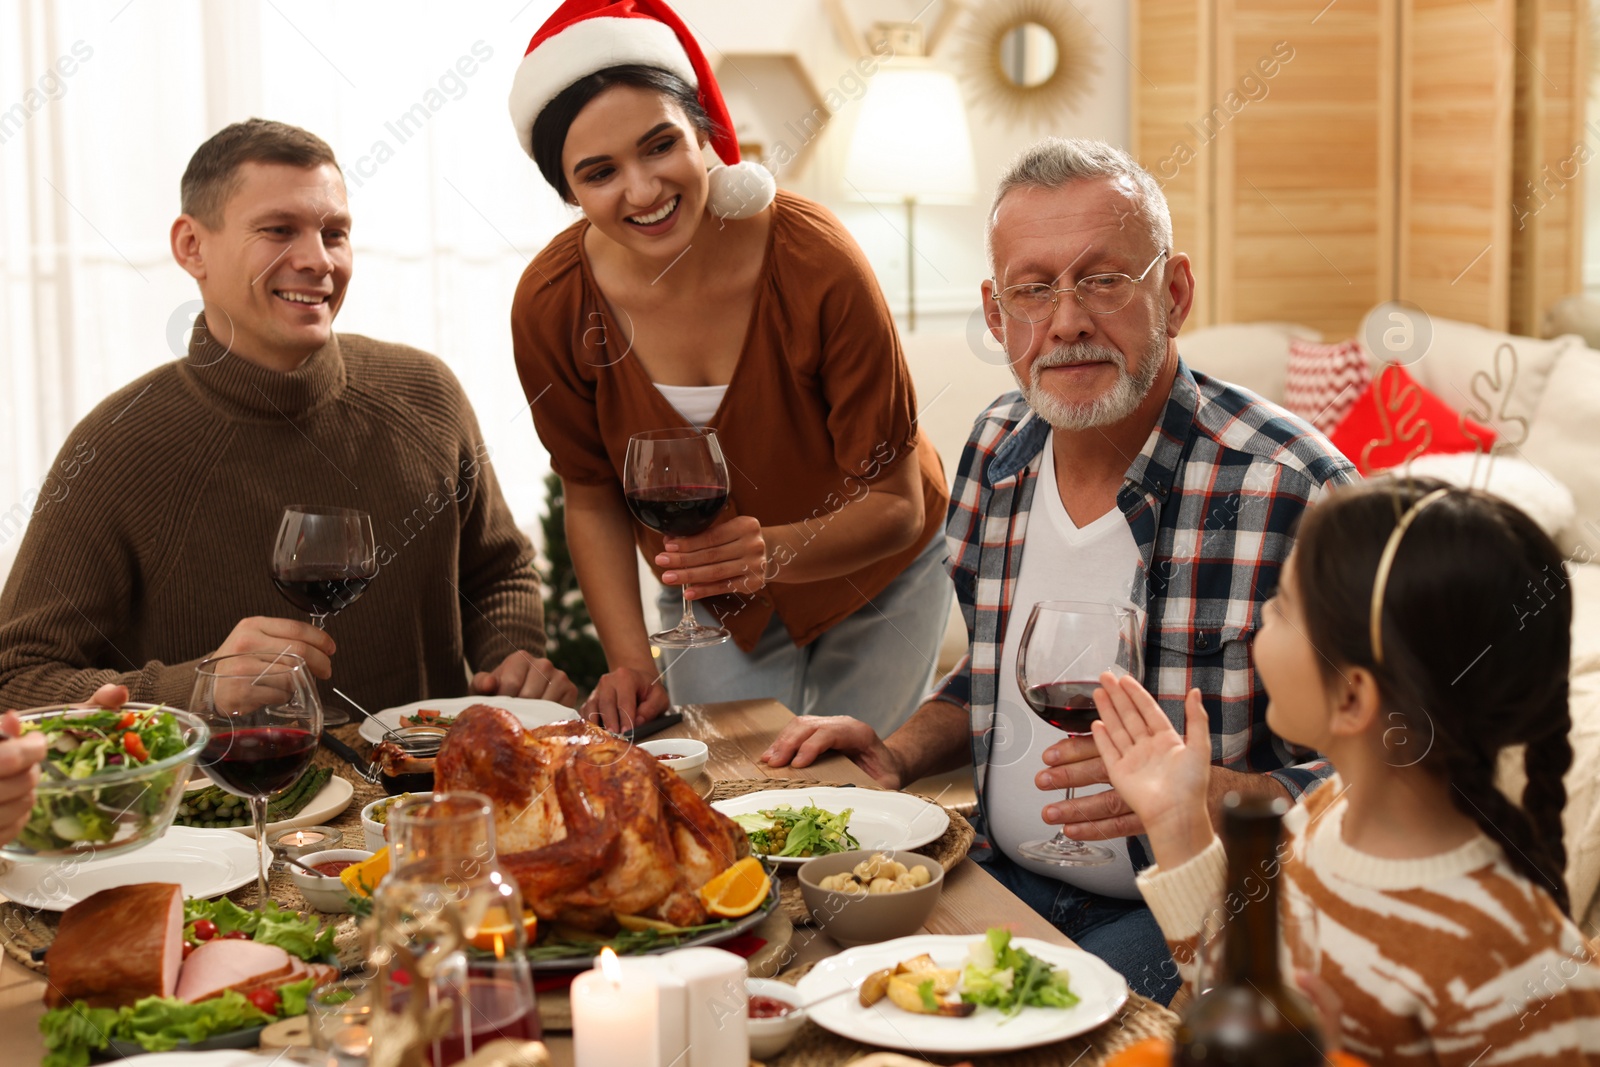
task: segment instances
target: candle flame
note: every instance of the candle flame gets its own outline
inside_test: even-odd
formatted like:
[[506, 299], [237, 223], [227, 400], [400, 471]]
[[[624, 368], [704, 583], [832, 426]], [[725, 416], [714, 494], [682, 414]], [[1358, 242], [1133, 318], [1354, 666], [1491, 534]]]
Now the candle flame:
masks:
[[607, 946], [602, 949], [598, 959], [600, 969], [608, 981], [615, 985], [620, 986], [622, 974], [617, 956], [611, 947]]

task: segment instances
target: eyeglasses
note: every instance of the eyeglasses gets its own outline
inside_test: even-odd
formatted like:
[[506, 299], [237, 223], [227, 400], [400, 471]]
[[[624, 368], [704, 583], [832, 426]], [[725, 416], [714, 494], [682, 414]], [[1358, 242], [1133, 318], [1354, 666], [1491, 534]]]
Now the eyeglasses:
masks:
[[1035, 323], [1050, 318], [1058, 310], [1060, 293], [1072, 293], [1080, 306], [1090, 313], [1104, 315], [1120, 311], [1130, 303], [1136, 287], [1141, 283], [1158, 261], [1169, 254], [1169, 250], [1162, 250], [1137, 278], [1121, 273], [1104, 273], [1082, 278], [1075, 286], [1057, 289], [1046, 283], [1020, 283], [995, 292], [994, 299], [1003, 311], [1014, 318]]

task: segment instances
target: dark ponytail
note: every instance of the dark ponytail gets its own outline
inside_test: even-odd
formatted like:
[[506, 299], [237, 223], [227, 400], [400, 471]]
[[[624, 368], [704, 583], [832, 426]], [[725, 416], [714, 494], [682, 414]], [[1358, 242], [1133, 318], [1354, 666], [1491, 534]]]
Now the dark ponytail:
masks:
[[[1419, 512], [1402, 539], [1383, 595], [1381, 621], [1382, 666], [1377, 663], [1369, 633], [1371, 598], [1380, 556], [1402, 513], [1441, 483], [1431, 479], [1379, 480], [1337, 491], [1307, 513], [1297, 537], [1296, 572], [1310, 639], [1319, 652], [1326, 682], [1336, 684], [1342, 665], [1360, 666], [1375, 675], [1383, 704], [1385, 745], [1395, 766], [1425, 765], [1448, 780], [1454, 805], [1501, 845], [1508, 862], [1568, 911], [1562, 814], [1567, 799], [1563, 778], [1572, 761], [1568, 691], [1572, 597], [1564, 560], [1552, 540], [1526, 514], [1498, 497], [1457, 488]], [[1501, 750], [1523, 744], [1527, 783], [1519, 806], [1494, 786]]]

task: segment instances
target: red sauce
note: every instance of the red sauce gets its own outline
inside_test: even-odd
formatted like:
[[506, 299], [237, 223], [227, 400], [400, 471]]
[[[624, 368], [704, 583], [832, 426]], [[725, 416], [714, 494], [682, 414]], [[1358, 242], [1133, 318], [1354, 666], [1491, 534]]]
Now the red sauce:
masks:
[[336, 860], [334, 861], [327, 861], [313, 865], [312, 869], [326, 876], [337, 878], [345, 869], [360, 861], [352, 860]]
[[664, 762], [677, 760], [682, 758], [680, 755], [667, 753], [665, 754], [656, 754], [656, 760]]
[[793, 1006], [782, 1000], [769, 996], [757, 994], [749, 997], [748, 1006], [749, 1017], [757, 1019], [779, 1018], [793, 1012]]

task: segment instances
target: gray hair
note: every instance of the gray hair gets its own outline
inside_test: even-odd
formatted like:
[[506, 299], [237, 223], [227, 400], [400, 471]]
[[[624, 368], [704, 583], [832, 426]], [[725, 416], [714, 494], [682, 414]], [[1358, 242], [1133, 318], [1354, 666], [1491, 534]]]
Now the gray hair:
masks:
[[1004, 197], [1014, 189], [1026, 187], [1056, 189], [1078, 181], [1097, 179], [1126, 179], [1135, 189], [1135, 212], [1145, 224], [1158, 250], [1172, 248], [1172, 227], [1169, 207], [1163, 191], [1152, 175], [1125, 151], [1103, 141], [1052, 137], [1038, 142], [1018, 155], [999, 180], [985, 226], [985, 247], [991, 271], [994, 267], [992, 236], [996, 214]]

